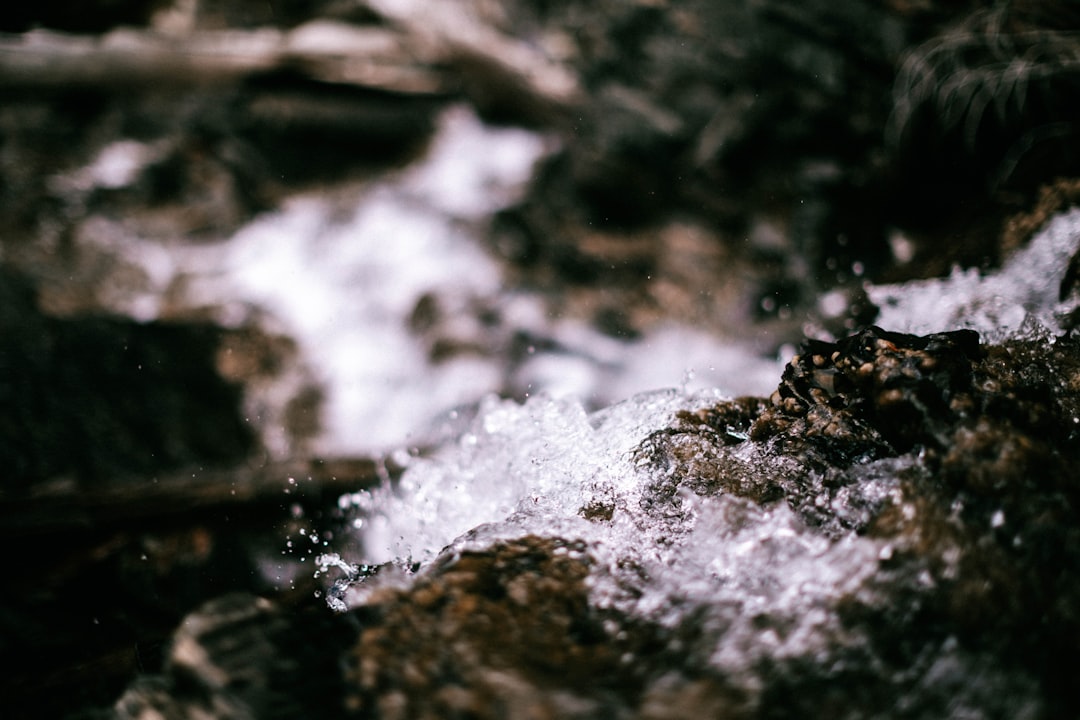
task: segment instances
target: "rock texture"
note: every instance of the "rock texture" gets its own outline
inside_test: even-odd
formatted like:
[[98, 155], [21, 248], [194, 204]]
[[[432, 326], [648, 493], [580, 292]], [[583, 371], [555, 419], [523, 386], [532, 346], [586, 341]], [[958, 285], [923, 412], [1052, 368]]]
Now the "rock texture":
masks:
[[348, 635], [350, 624], [309, 606], [285, 613], [280, 606], [263, 599], [241, 594], [221, 596], [186, 618], [177, 630], [165, 662], [169, 675], [165, 678], [148, 678], [139, 682], [116, 703], [117, 717], [178, 719], [194, 717], [237, 718], [291, 718], [315, 714], [332, 717], [338, 714], [343, 684], [336, 655]]
[[[770, 402], [743, 400], [681, 415], [677, 427], [650, 438], [642, 449], [651, 462], [671, 464], [675, 478], [691, 478], [695, 494], [738, 493], [764, 503], [785, 502], [809, 524], [828, 532], [853, 531], [890, 542], [870, 587], [891, 597], [885, 605], [872, 610], [857, 596], [839, 599], [845, 621], [867, 633], [875, 663], [839, 672], [811, 664], [799, 668], [800, 678], [777, 677], [780, 686], [827, 693], [840, 715], [883, 715], [892, 692], [906, 709], [900, 716], [928, 717], [949, 712], [950, 703], [962, 696], [938, 697], [941, 687], [925, 693], [915, 678], [897, 688], [888, 677], [901, 678], [903, 669], [962, 661], [983, 677], [963, 700], [989, 716], [1067, 717], [1077, 711], [1062, 668], [1075, 649], [1078, 636], [1071, 600], [1080, 589], [1073, 572], [1080, 562], [1080, 537], [1076, 529], [1080, 483], [1076, 451], [1079, 428], [1077, 339], [1018, 340], [986, 348], [968, 331], [921, 337], [889, 333], [873, 328], [835, 343], [809, 342], [791, 363]], [[861, 496], [859, 462], [915, 452], [919, 460], [897, 473], [899, 496], [889, 503]], [[734, 465], [715, 448], [734, 442], [760, 442], [795, 461], [782, 476]], [[820, 707], [799, 707], [810, 716], [819, 716]]]

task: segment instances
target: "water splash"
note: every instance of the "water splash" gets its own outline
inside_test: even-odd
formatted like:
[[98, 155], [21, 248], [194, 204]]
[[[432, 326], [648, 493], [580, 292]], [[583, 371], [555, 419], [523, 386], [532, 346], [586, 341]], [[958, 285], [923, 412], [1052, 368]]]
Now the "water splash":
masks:
[[[701, 410], [723, 398], [720, 390], [690, 392], [684, 389], [646, 393], [591, 414], [576, 399], [540, 394], [521, 404], [489, 396], [455, 441], [411, 465], [399, 484], [349, 496], [348, 504], [360, 518], [361, 562], [375, 568], [385, 563], [421, 568], [446, 553], [483, 551], [499, 541], [535, 535], [583, 542], [594, 562], [589, 577], [590, 603], [673, 630], [691, 624], [710, 665], [750, 688], [763, 663], [816, 656], [866, 642], [838, 616], [838, 598], [854, 598], [864, 606], [891, 602], [877, 595], [875, 580], [903, 549], [892, 539], [871, 537], [859, 531], [890, 506], [908, 521], [919, 510], [905, 495], [905, 483], [925, 483], [927, 471], [918, 453], [857, 464], [829, 490], [822, 475], [770, 450], [767, 444], [749, 442], [682, 448], [701, 457], [680, 457], [680, 469], [641, 458], [644, 440], [672, 426], [676, 412]], [[869, 289], [873, 298], [883, 304], [883, 323], [896, 330], [926, 332], [967, 326], [994, 337], [1044, 332], [1060, 312], [1056, 286], [1074, 248], [1080, 217], [1080, 210], [1060, 219], [998, 272], [984, 277], [960, 270], [948, 279]], [[827, 522], [809, 524], [808, 515], [783, 503], [764, 503], [723, 490], [693, 468], [710, 468], [728, 480], [736, 476], [781, 478], [820, 503]], [[368, 592], [360, 582], [337, 585], [338, 607], [361, 604]], [[926, 572], [914, 570], [906, 582], [918, 593], [934, 582]], [[927, 297], [939, 304], [934, 315], [926, 308]], [[989, 524], [1006, 521], [994, 514]]]
[[[725, 628], [715, 633], [711, 662], [729, 672], [749, 672], [764, 653], [771, 657], [794, 656], [834, 645], [842, 632], [831, 605], [838, 595], [854, 591], [877, 567], [885, 544], [849, 532], [836, 538], [809, 527], [784, 504], [764, 508], [749, 500], [727, 494], [701, 495], [688, 489], [692, 479], [672, 493], [662, 490], [672, 471], [642, 463], [636, 451], [644, 438], [670, 424], [675, 411], [701, 408], [717, 401], [717, 392], [689, 394], [671, 390], [644, 394], [590, 415], [577, 400], [537, 396], [522, 404], [490, 397], [460, 440], [434, 457], [414, 462], [396, 488], [388, 486], [346, 497], [364, 519], [361, 532], [363, 565], [414, 562], [421, 568], [443, 553], [482, 550], [497, 542], [531, 534], [584, 541], [596, 563], [589, 580], [592, 603], [673, 628], [693, 617], [699, 628]], [[368, 592], [363, 583], [335, 585], [335, 608], [362, 603]], [[730, 463], [763, 465], [772, 462], [759, 448], [747, 444], [730, 449]], [[869, 483], [862, 497], [849, 500], [853, 509], [872, 495], [886, 503], [894, 473], [882, 472], [879, 484]], [[786, 620], [765, 643], [753, 619], [765, 615]]]
[[1075, 302], [1059, 301], [1058, 290], [1071, 258], [1080, 246], [1080, 210], [1075, 208], [1056, 217], [1023, 248], [1008, 258], [1000, 270], [984, 274], [976, 269], [955, 268], [948, 278], [913, 281], [894, 285], [866, 285], [869, 299], [882, 310], [875, 323], [893, 331], [922, 334], [965, 328], [977, 330], [986, 342], [1000, 342], [1011, 337], [1045, 338], [1046, 333], [1061, 331], [1060, 318], [1075, 306]]

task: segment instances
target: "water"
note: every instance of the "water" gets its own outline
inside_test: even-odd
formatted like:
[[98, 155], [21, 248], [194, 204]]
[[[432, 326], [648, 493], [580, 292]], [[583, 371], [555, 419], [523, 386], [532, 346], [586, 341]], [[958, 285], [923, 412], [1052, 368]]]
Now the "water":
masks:
[[[816, 528], [784, 503], [763, 507], [736, 494], [708, 491], [708, 478], [674, 477], [672, 468], [643, 461], [638, 449], [650, 434], [670, 426], [675, 414], [740, 394], [768, 395], [779, 380], [782, 362], [677, 323], [660, 326], [633, 343], [605, 337], [580, 320], [547, 316], [541, 297], [507, 287], [501, 268], [480, 246], [486, 217], [517, 200], [536, 163], [553, 149], [548, 139], [527, 131], [489, 127], [460, 105], [446, 110], [428, 153], [414, 164], [356, 189], [354, 198], [298, 195], [219, 242], [187, 245], [150, 242], [97, 220], [98, 240], [144, 268], [144, 290], [110, 295], [114, 309], [145, 319], [161, 316], [168, 290], [180, 285], [192, 307], [210, 306], [224, 324], [239, 325], [252, 319], [296, 339], [303, 365], [325, 393], [321, 431], [309, 450], [318, 453], [380, 453], [433, 441], [431, 457], [412, 458], [401, 482], [343, 496], [339, 506], [350, 515], [355, 536], [326, 542], [311, 535], [293, 538], [327, 577], [344, 579], [326, 597], [337, 611], [362, 603], [372, 586], [407, 583], [444, 552], [487, 548], [495, 541], [531, 534], [582, 541], [595, 561], [589, 579], [590, 602], [671, 629], [690, 623], [706, 663], [749, 688], [761, 660], [812, 657], [864, 642], [837, 618], [836, 599], [853, 596], [866, 605], [878, 603], [869, 581], [901, 548], [857, 530], [887, 503], [907, 509], [899, 478], [920, 471], [917, 457], [894, 458], [856, 467], [842, 488], [826, 493], [822, 478], [750, 443], [719, 449], [699, 461], [734, 476], [795, 478], [818, 496], [832, 523]], [[1060, 279], [1080, 235], [1080, 209], [1061, 215], [997, 271], [955, 270], [948, 278], [866, 288], [882, 311], [876, 322], [889, 330], [923, 333], [969, 327], [993, 342], [1014, 336], [1046, 338], [1073, 306], [1056, 298]], [[432, 295], [456, 318], [475, 305], [499, 307], [502, 321], [485, 340], [498, 345], [517, 334], [551, 340], [557, 353], [535, 346], [516, 367], [496, 355], [464, 355], [435, 365], [406, 325], [419, 300]], [[155, 152], [152, 147], [120, 142], [71, 182], [121, 188]], [[945, 649], [926, 675], [963, 676], [965, 659]], [[501, 399], [493, 393], [510, 386], [528, 388], [525, 403]], [[289, 455], [287, 440], [264, 439], [273, 454]], [[393, 571], [373, 573], [388, 562]], [[994, 514], [990, 525], [1008, 522]]]
[[1077, 251], [1080, 234], [1080, 210], [1075, 208], [1056, 217], [1024, 247], [1007, 258], [1001, 269], [984, 274], [976, 269], [954, 269], [948, 278], [916, 281], [895, 285], [867, 286], [868, 297], [882, 310], [876, 323], [891, 330], [921, 334], [968, 327], [978, 331], [986, 342], [997, 342], [1019, 335], [1038, 336], [1048, 331], [1061, 331], [1061, 317], [1075, 306], [1075, 302], [1058, 300], [1058, 289], [1071, 256]]
[[[400, 569], [389, 581], [403, 585], [441, 554], [488, 548], [496, 541], [531, 534], [583, 541], [595, 561], [589, 580], [590, 602], [668, 628], [691, 626], [711, 667], [751, 688], [763, 661], [829, 656], [842, 648], [863, 648], [868, 641], [838, 617], [838, 599], [848, 597], [868, 607], [888, 607], [892, 601], [874, 582], [906, 540], [868, 537], [860, 531], [885, 507], [893, 505], [907, 518], [918, 510], [904, 495], [904, 483], [927, 472], [917, 453], [853, 466], [836, 484], [755, 442], [710, 449], [682, 464], [690, 473], [674, 478], [674, 467], [642, 459], [641, 444], [653, 433], [671, 426], [676, 412], [706, 407], [727, 395], [722, 391], [685, 388], [642, 393], [591, 414], [578, 399], [540, 394], [521, 404], [488, 396], [473, 419], [431, 457], [414, 461], [400, 483], [346, 496], [342, 505], [360, 518], [356, 555], [364, 564], [390, 563]], [[888, 329], [924, 333], [970, 326], [994, 341], [1011, 337], [1045, 338], [1068, 306], [1057, 301], [1059, 281], [1080, 233], [1080, 210], [1061, 216], [997, 272], [983, 276], [959, 269], [946, 279], [867, 288], [872, 298], [883, 305], [880, 323]], [[813, 496], [829, 521], [815, 527], [784, 502], [765, 505], [709, 486], [708, 478], [694, 478], [693, 467], [718, 468], [729, 477], [782, 477]], [[954, 644], [926, 660], [924, 685], [944, 688], [976, 669], [989, 680], [957, 692], [957, 703], [981, 704], [980, 694], [1002, 679], [993, 668], [970, 669], [979, 659], [957, 652]], [[338, 609], [361, 604], [379, 580], [339, 584], [335, 598]], [[925, 571], [900, 580], [916, 592], [929, 591], [934, 581]], [[1006, 522], [1000, 512], [989, 520], [994, 528]], [[957, 562], [957, 554], [944, 553], [945, 564]]]
[[[641, 485], [649, 480], [634, 462], [633, 451], [649, 433], [670, 425], [676, 411], [701, 408], [731, 394], [723, 389], [689, 391], [690, 373], [681, 389], [645, 393], [590, 415], [573, 396], [554, 397], [541, 393], [523, 405], [489, 396], [482, 402], [477, 419], [432, 459], [415, 464], [395, 490], [387, 487], [355, 497], [355, 505], [372, 516], [365, 524], [364, 543], [369, 562], [376, 563], [407, 556], [425, 562], [467, 529], [513, 517], [522, 532], [544, 531], [545, 523], [569, 523], [588, 538], [597, 532], [597, 524], [575, 520], [581, 507], [598, 501], [632, 509], [640, 502]], [[957, 269], [949, 278], [866, 288], [883, 310], [877, 322], [888, 329], [921, 334], [969, 326], [993, 341], [1054, 327], [1068, 304], [1057, 302], [1057, 287], [1080, 233], [1080, 209], [1055, 219], [1029, 246], [1015, 254], [1000, 271], [985, 276]], [[730, 381], [727, 386], [761, 385], [763, 395], [779, 381], [778, 365], [760, 358], [753, 367], [745, 354], [720, 351], [717, 364], [734, 374], [742, 373], [742, 362], [756, 378]], [[673, 335], [668, 346], [659, 341], [653, 361], [634, 376], [638, 382], [680, 367], [673, 354], [687, 346], [686, 336]], [[670, 533], [676, 526], [657, 527], [650, 519], [628, 512], [621, 522], [631, 522], [631, 532]], [[701, 507], [704, 516], [715, 519], [711, 509]], [[604, 542], [612, 542], [611, 529], [605, 529]], [[632, 352], [625, 366], [635, 365]]]
[[[579, 318], [549, 316], [542, 294], [514, 287], [482, 243], [491, 215], [519, 200], [537, 164], [558, 146], [553, 138], [527, 130], [486, 125], [465, 105], [454, 105], [442, 112], [428, 150], [413, 163], [350, 186], [293, 194], [276, 209], [254, 218], [230, 237], [193, 241], [140, 237], [123, 224], [101, 216], [85, 222], [79, 240], [94, 252], [120, 259], [126, 276], [111, 278], [96, 294], [106, 309], [145, 320], [194, 312], [230, 327], [256, 326], [296, 341], [297, 358], [272, 386], [249, 387], [250, 415], [271, 455], [282, 458], [309, 453], [323, 455], [377, 454], [437, 441], [447, 412], [473, 405], [490, 393], [549, 394], [579, 398], [595, 409], [645, 390], [683, 385], [694, 390], [720, 385], [733, 394], [767, 393], [780, 366], [745, 344], [727, 341], [678, 322], [661, 325], [632, 343], [609, 338]], [[161, 151], [133, 141], [120, 141], [105, 149], [90, 166], [57, 180], [82, 189], [124, 187]], [[483, 349], [433, 361], [425, 342], [409, 329], [410, 316], [425, 297], [437, 304], [454, 338]], [[306, 386], [317, 386], [322, 397], [317, 434], [301, 447], [283, 433], [283, 407]], [[517, 336], [541, 340], [526, 357], [511, 362], [506, 355]], [[498, 318], [488, 326], [478, 320], [478, 309]]]
[[[575, 400], [539, 396], [522, 404], [489, 398], [468, 430], [435, 458], [415, 462], [396, 489], [389, 486], [349, 496], [350, 503], [365, 519], [360, 531], [364, 564], [390, 563], [422, 568], [441, 553], [483, 549], [497, 541], [531, 534], [585, 541], [597, 563], [590, 579], [592, 603], [675, 628], [691, 616], [703, 627], [724, 627], [709, 653], [712, 663], [728, 672], [749, 672], [764, 652], [772, 657], [797, 656], [836, 645], [839, 624], [830, 605], [838, 595], [855, 591], [876, 568], [886, 543], [849, 533], [837, 538], [812, 530], [784, 504], [764, 509], [752, 501], [726, 494], [702, 495], [683, 489], [670, 496], [655, 491], [666, 471], [644, 464], [636, 450], [647, 435], [669, 425], [676, 410], [701, 408], [717, 401], [716, 393], [694, 393], [671, 390], [641, 394], [591, 415]], [[729, 449], [732, 463], [756, 464], [771, 462], [749, 443]], [[784, 619], [786, 631], [763, 640], [752, 619], [762, 615]], [[362, 603], [370, 587], [358, 582], [338, 597], [338, 608]], [[861, 491], [886, 499], [889, 491], [871, 484]]]

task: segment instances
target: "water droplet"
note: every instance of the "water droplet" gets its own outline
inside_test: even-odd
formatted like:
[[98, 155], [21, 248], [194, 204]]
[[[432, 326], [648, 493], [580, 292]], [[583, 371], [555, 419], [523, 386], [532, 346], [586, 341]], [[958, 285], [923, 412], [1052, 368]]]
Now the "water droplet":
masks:
[[999, 509], [992, 515], [991, 520], [991, 527], [997, 529], [1005, 524], [1005, 516], [1002, 510]]

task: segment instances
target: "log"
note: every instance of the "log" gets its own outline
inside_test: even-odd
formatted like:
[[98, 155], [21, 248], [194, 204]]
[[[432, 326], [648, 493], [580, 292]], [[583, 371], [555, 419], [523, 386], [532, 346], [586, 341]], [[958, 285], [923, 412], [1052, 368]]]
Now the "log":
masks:
[[250, 30], [198, 31], [175, 37], [147, 30], [123, 28], [96, 38], [37, 30], [18, 35], [0, 36], [0, 87], [57, 87], [90, 86], [115, 89], [134, 85], [197, 86], [235, 82], [254, 75], [280, 69], [297, 69], [314, 79], [406, 94], [444, 93], [452, 86], [443, 72], [412, 56], [407, 37], [396, 31], [374, 27], [358, 27], [336, 22], [314, 21], [287, 32], [269, 28]]
[[228, 468], [190, 471], [138, 481], [117, 481], [102, 488], [80, 489], [71, 481], [59, 481], [39, 486], [21, 494], [0, 493], [0, 538], [18, 538], [57, 533], [77, 533], [98, 532], [126, 525], [148, 526], [167, 518], [172, 519], [222, 509], [321, 504], [332, 502], [334, 496], [370, 487], [398, 478], [405, 467], [389, 458], [314, 458]]
[[439, 12], [432, 18], [433, 7], [397, 9], [372, 2], [372, 11], [385, 16], [386, 26], [360, 26], [336, 21], [314, 20], [287, 31], [271, 28], [244, 30], [199, 30], [176, 35], [145, 29], [123, 28], [95, 37], [36, 30], [16, 35], [0, 35], [0, 88], [50, 88], [89, 87], [120, 89], [133, 86], [184, 87], [231, 83], [276, 70], [294, 70], [314, 80], [410, 95], [439, 95], [463, 91], [469, 95], [505, 97], [532, 108], [550, 109], [572, 104], [580, 93], [576, 77], [570, 70], [535, 47], [476, 20], [463, 19], [453, 12]]

